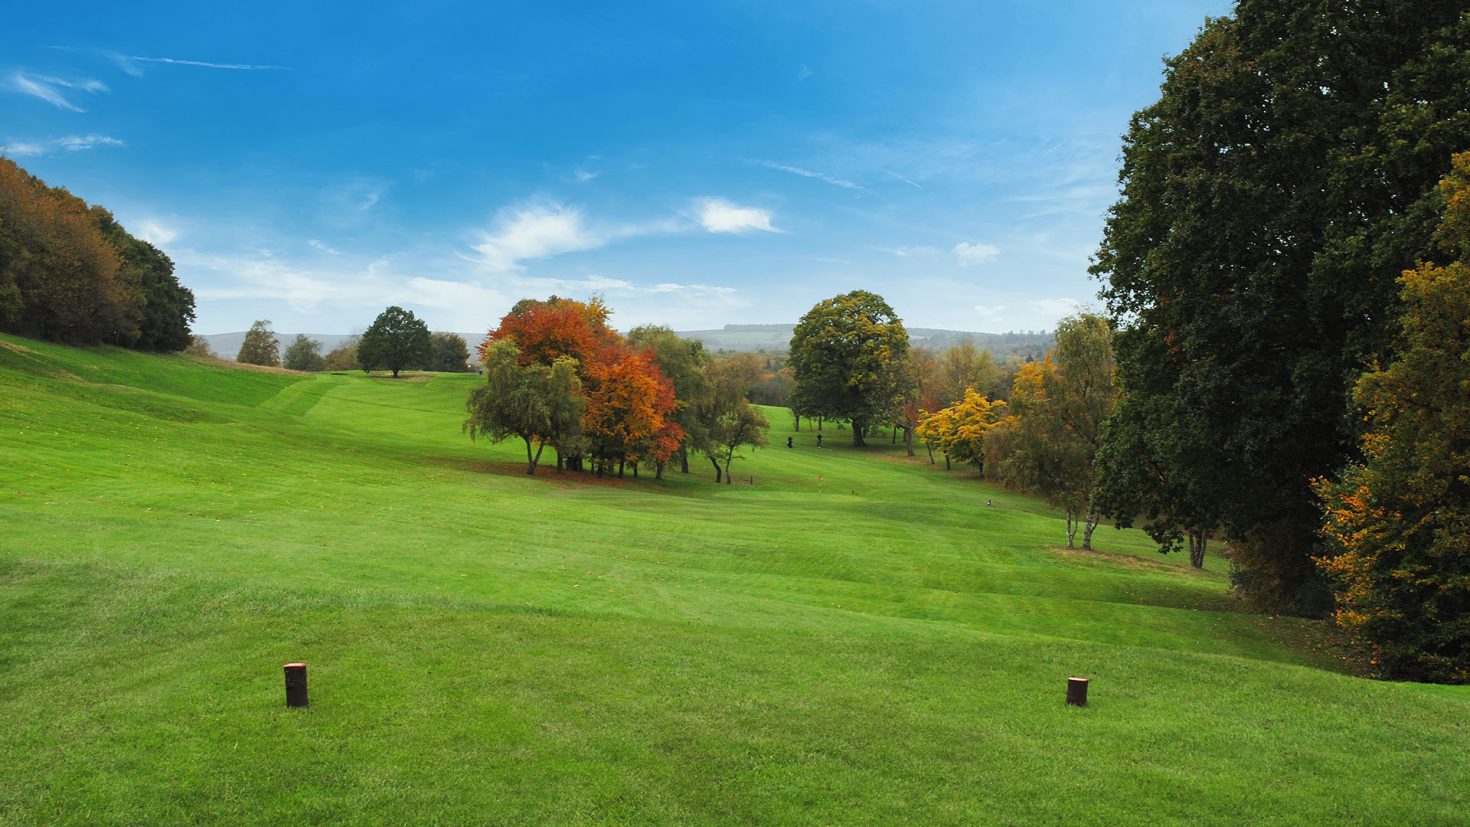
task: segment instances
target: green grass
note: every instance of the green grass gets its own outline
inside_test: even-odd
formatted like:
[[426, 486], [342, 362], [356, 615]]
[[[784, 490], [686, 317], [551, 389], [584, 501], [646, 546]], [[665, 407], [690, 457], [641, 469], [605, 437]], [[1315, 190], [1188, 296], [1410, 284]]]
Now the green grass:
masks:
[[[854, 452], [831, 430], [821, 451], [806, 430], [785, 450], [790, 418], [773, 409], [772, 445], [734, 466], [741, 485], [716, 486], [698, 461], [691, 476], [605, 482], [522, 473], [519, 445], [472, 444], [458, 428], [472, 377], [301, 376], [232, 370], [188, 359], [56, 346], [0, 336], [0, 823], [839, 822], [1461, 823], [1470, 809], [1470, 691], [1353, 678], [1319, 624], [1253, 614], [1227, 593], [1223, 562], [1212, 557], [1203, 573], [1158, 555], [1140, 533], [1098, 529], [1099, 553], [1061, 552], [1062, 522], [1044, 506], [882, 446]], [[309, 662], [312, 708], [283, 709], [282, 662]], [[1066, 676], [1092, 677], [1092, 705], [1080, 710], [1061, 704]]]

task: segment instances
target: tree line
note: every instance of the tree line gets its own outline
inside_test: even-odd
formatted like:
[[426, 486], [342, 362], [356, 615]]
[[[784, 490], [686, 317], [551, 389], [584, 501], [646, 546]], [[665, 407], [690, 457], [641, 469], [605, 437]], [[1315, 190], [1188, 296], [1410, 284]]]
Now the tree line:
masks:
[[155, 246], [128, 233], [104, 207], [89, 204], [61, 188], [50, 187], [6, 158], [0, 157], [0, 330], [30, 337], [76, 344], [107, 344], [152, 351], [181, 351], [190, 344], [195, 302], [192, 292], [177, 281], [172, 260]]
[[[257, 320], [246, 333], [236, 357], [237, 362], [266, 366], [277, 366], [299, 371], [388, 370], [396, 378], [401, 370], [419, 370], [443, 372], [466, 372], [470, 370], [468, 346], [463, 337], [453, 333], [429, 331], [427, 325], [411, 312], [395, 305], [384, 310], [364, 332], [349, 337], [328, 353], [322, 354], [322, 343], [299, 333], [282, 353], [280, 340], [272, 330], [270, 320]], [[213, 355], [206, 344], [197, 346], [201, 355]]]

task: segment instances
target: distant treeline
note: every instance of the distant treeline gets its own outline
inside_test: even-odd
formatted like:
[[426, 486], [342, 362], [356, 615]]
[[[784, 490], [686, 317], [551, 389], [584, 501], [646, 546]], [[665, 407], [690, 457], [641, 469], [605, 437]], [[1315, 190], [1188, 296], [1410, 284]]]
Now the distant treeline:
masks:
[[174, 277], [172, 260], [154, 246], [129, 234], [104, 207], [90, 205], [63, 189], [50, 187], [9, 160], [0, 157], [0, 330], [31, 337], [80, 344], [105, 343], [146, 350], [182, 351], [190, 342], [189, 324], [194, 318], [194, 295]]

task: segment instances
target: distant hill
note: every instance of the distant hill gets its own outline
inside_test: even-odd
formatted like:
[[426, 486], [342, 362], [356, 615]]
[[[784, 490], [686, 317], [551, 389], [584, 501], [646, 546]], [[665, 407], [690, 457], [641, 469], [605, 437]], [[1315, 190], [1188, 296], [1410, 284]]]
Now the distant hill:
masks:
[[[995, 355], [1009, 355], [1041, 357], [1055, 340], [1050, 331], [990, 333], [923, 328], [908, 328], [912, 345], [940, 350], [968, 341]], [[795, 324], [731, 324], [715, 330], [678, 331], [679, 336], [700, 340], [711, 351], [740, 352], [769, 352], [787, 350]], [[233, 359], [238, 354], [245, 331], [203, 335], [220, 358]], [[322, 354], [329, 352], [350, 336], [346, 334], [307, 333], [307, 337], [322, 342]], [[484, 333], [464, 333], [459, 333], [472, 348], [483, 339]], [[276, 332], [283, 350], [298, 334]]]
[[[988, 333], [912, 327], [908, 329], [912, 345], [939, 350], [970, 341], [983, 350], [988, 350], [997, 355], [1008, 354], [1039, 357], [1052, 345], [1054, 338], [1050, 331], [1026, 332]], [[731, 324], [715, 330], [682, 331], [678, 335], [699, 340], [708, 348], [717, 351], [776, 351], [788, 349], [790, 340], [795, 328], [795, 324]]]

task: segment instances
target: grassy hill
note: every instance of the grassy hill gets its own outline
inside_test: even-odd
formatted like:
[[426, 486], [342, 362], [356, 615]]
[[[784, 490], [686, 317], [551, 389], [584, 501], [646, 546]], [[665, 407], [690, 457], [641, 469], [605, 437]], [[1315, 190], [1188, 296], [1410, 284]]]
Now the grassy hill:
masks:
[[[1348, 675], [1317, 623], [1251, 614], [1228, 595], [1221, 560], [1198, 572], [1156, 554], [1139, 533], [1099, 529], [1100, 554], [1058, 551], [1063, 526], [1046, 507], [887, 449], [816, 448], [806, 430], [784, 449], [790, 420], [772, 408], [772, 445], [734, 467], [743, 484], [716, 487], [707, 474], [619, 482], [523, 473], [516, 445], [472, 444], [458, 428], [472, 376], [297, 375], [227, 369], [186, 358], [62, 347], [0, 335], [0, 779], [0, 823], [354, 822], [933, 822], [1456, 823], [1470, 810], [1470, 689], [1375, 682]], [[312, 708], [283, 709], [282, 662], [309, 662]], [[1092, 705], [1082, 710], [1061, 704], [1067, 675], [1092, 677]]]

